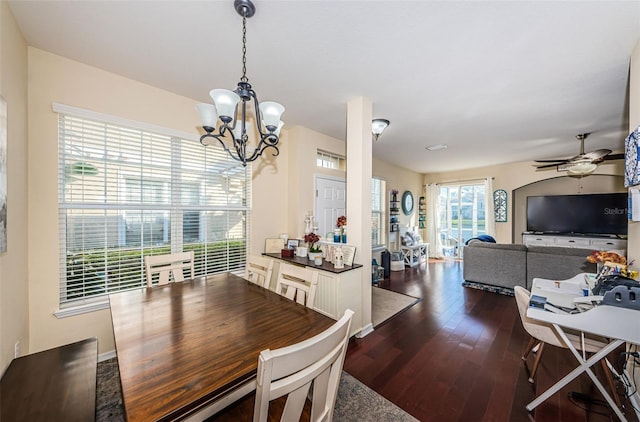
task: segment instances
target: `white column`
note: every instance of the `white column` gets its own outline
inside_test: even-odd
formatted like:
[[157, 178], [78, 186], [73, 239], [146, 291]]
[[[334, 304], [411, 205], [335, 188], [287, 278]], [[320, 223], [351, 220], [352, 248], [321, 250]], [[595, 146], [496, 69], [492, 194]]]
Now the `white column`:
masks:
[[372, 331], [371, 306], [372, 289], [371, 276], [372, 247], [371, 240], [371, 188], [372, 166], [372, 136], [371, 132], [372, 110], [372, 104], [368, 98], [358, 97], [349, 101], [347, 105], [347, 134], [346, 138], [347, 164], [346, 174], [347, 178], [347, 213], [348, 243], [356, 245], [356, 253], [355, 262], [364, 265], [361, 274], [361, 326], [365, 328], [357, 336], [364, 336]]

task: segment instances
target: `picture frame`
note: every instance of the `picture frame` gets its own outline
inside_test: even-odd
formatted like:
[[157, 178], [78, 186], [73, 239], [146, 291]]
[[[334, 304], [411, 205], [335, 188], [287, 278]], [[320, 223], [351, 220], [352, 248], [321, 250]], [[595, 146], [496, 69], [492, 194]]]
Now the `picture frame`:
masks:
[[276, 253], [280, 254], [282, 250], [284, 247], [285, 243], [284, 239], [280, 238], [269, 238], [265, 239], [265, 253]]
[[341, 245], [342, 250], [343, 252], [344, 260], [344, 264], [352, 267], [355, 256], [356, 248], [357, 247], [350, 245]]
[[288, 239], [287, 244], [287, 249], [291, 249], [295, 250], [298, 248], [300, 241], [299, 239]]

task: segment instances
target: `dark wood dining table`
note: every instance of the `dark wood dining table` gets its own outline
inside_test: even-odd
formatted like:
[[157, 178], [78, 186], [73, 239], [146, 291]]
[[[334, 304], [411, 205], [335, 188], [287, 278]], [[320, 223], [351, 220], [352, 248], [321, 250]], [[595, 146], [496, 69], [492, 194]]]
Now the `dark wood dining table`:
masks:
[[334, 320], [230, 273], [225, 273], [161, 286], [110, 294], [110, 304], [125, 411], [128, 421], [179, 420], [190, 416], [217, 401], [228, 392], [256, 377], [258, 355], [262, 350], [279, 348], [305, 340], [323, 331], [333, 324]]

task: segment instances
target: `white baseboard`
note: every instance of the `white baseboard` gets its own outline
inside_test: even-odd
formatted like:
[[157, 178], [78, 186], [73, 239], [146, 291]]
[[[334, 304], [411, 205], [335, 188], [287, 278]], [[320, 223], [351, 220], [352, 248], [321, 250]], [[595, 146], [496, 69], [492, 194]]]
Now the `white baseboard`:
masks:
[[100, 362], [116, 357], [116, 352], [115, 350], [111, 350], [111, 351], [106, 352], [98, 355], [98, 362]]
[[357, 339], [358, 338], [362, 338], [374, 331], [374, 329], [372, 323], [370, 323], [363, 327], [360, 332], [356, 334]]

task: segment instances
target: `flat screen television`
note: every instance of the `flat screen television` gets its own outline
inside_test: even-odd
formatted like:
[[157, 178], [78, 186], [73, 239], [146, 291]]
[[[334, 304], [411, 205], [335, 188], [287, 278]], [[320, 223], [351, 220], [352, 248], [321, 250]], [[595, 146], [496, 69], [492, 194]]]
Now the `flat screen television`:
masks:
[[532, 232], [554, 234], [575, 234], [609, 236], [627, 234], [628, 217], [627, 215], [628, 197], [627, 193], [611, 193], [607, 194], [560, 195], [544, 196], [527, 196], [527, 231]]

